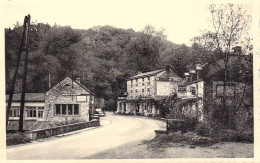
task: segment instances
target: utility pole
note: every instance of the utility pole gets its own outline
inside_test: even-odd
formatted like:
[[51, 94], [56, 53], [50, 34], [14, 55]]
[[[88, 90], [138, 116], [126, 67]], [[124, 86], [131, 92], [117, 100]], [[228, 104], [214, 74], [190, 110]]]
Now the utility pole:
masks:
[[23, 132], [23, 127], [24, 111], [25, 96], [26, 88], [26, 81], [28, 69], [28, 61], [29, 45], [29, 39], [30, 23], [30, 19], [31, 19], [30, 15], [27, 16], [26, 27], [26, 31], [25, 36], [26, 34], [25, 44], [25, 48], [26, 52], [25, 54], [24, 73], [22, 87], [21, 104], [20, 110], [19, 127], [19, 131], [22, 132]]
[[25, 16], [24, 21], [23, 27], [23, 31], [22, 36], [20, 42], [18, 53], [16, 64], [14, 74], [12, 81], [10, 90], [9, 95], [8, 104], [6, 112], [6, 132], [7, 130], [9, 118], [9, 115], [11, 107], [14, 91], [16, 79], [17, 78], [17, 74], [21, 58], [22, 53], [24, 49], [24, 42], [26, 30], [27, 16]]
[[49, 85], [48, 86], [50, 90], [51, 86], [51, 74], [48, 75], [49, 82], [48, 83]]

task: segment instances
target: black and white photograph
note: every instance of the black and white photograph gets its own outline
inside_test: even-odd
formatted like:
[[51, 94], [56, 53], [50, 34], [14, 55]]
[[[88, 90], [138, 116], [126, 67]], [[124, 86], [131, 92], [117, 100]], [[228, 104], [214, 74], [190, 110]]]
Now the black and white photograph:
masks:
[[1, 149], [4, 157], [0, 161], [37, 160], [54, 160], [116, 161], [153, 161], [162, 162], [186, 159], [198, 162], [211, 159], [217, 161], [259, 161], [259, 111], [260, 107], [258, 103], [260, 67], [257, 63], [259, 59], [260, 31], [260, 1], [215, 1], [135, 0], [7, 0], [0, 3], [2, 11], [3, 49], [1, 55], [1, 83]]

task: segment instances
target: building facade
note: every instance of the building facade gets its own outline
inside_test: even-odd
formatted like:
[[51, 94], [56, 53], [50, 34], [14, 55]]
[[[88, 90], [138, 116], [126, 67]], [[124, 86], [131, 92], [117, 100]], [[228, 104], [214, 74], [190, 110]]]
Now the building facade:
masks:
[[[74, 119], [85, 121], [89, 121], [90, 119], [89, 115], [94, 112], [94, 104], [95, 98], [93, 93], [80, 83], [80, 81], [73, 81], [71, 78], [67, 77], [65, 79], [57, 84], [45, 93], [26, 93], [25, 98], [25, 103], [24, 120], [46, 121], [50, 122], [51, 121], [63, 121], [76, 120]], [[14, 94], [10, 112], [10, 120], [19, 120], [20, 112], [20, 106], [21, 94]], [[6, 95], [6, 107], [8, 102], [9, 97], [10, 96]]]
[[153, 116], [160, 114], [159, 112], [158, 101], [173, 94], [177, 93], [178, 89], [178, 82], [180, 82], [183, 80], [175, 72], [170, 69], [166, 70], [167, 69], [163, 69], [144, 73], [140, 73], [134, 76], [127, 79], [127, 92], [125, 97], [118, 97], [117, 106], [117, 112], [122, 113], [130, 113], [138, 115]]
[[[31, 120], [44, 121], [44, 114], [45, 108], [44, 110], [45, 102], [45, 94], [43, 93], [26, 93], [25, 98], [24, 121], [25, 120]], [[21, 93], [16, 93], [18, 94], [14, 94], [13, 97], [11, 108], [9, 114], [9, 120], [19, 120], [20, 114], [20, 107]], [[10, 95], [6, 95], [6, 107], [7, 107], [9, 96]]]

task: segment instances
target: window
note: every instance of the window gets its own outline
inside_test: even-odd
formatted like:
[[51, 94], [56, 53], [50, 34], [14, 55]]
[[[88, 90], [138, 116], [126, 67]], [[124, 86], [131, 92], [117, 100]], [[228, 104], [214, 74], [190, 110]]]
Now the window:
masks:
[[12, 107], [9, 113], [9, 117], [19, 117], [20, 115], [20, 107]]
[[138, 93], [138, 89], [134, 90], [137, 92], [135, 93]]
[[136, 86], [138, 86], [138, 79], [136, 79]]
[[150, 84], [150, 77], [148, 77], [148, 81], [147, 84]]
[[[227, 84], [226, 87], [226, 97], [234, 97], [235, 95], [235, 85], [233, 84]], [[216, 96], [219, 97], [223, 97], [224, 95], [224, 85], [222, 84], [217, 84], [216, 87]]]
[[55, 111], [56, 115], [61, 115], [66, 116], [70, 115], [68, 116], [73, 115], [79, 115], [79, 104], [56, 104], [56, 109]]
[[133, 87], [133, 80], [131, 80], [131, 87]]
[[36, 107], [27, 107], [27, 117], [36, 117], [37, 116], [36, 111]]
[[144, 95], [144, 89], [142, 89], [142, 95]]
[[150, 95], [150, 88], [147, 88], [147, 95]]
[[131, 90], [131, 95], [133, 92], [133, 90]]
[[42, 118], [43, 116], [43, 111], [38, 111], [38, 118]]
[[144, 85], [144, 78], [142, 78], [142, 85]]
[[196, 95], [196, 88], [195, 87], [191, 87], [191, 91], [192, 95]]
[[60, 115], [60, 109], [61, 105], [57, 104], [56, 105], [56, 115]]
[[74, 106], [74, 115], [79, 115], [79, 106], [80, 105], [76, 104]]
[[72, 115], [73, 111], [72, 104], [68, 104], [68, 115]]
[[62, 104], [62, 115], [66, 115], [66, 104]]

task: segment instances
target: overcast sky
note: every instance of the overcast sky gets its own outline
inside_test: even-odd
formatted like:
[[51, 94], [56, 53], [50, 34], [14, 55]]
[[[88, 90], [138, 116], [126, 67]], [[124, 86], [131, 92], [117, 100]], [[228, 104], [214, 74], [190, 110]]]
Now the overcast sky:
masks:
[[46, 23], [53, 25], [55, 23], [59, 25], [68, 25], [76, 29], [87, 29], [97, 25], [110, 25], [118, 28], [122, 28], [126, 29], [131, 28], [139, 32], [146, 24], [150, 24], [159, 30], [163, 27], [166, 31], [167, 39], [175, 43], [184, 43], [190, 46], [190, 39], [199, 34], [200, 30], [208, 28], [208, 23], [207, 18], [211, 17], [208, 9], [209, 3], [195, 1], [185, 2], [169, 0], [54, 0], [10, 0], [5, 3], [5, 27], [12, 27], [17, 21], [22, 22], [26, 14], [31, 14], [32, 21], [36, 21]]

